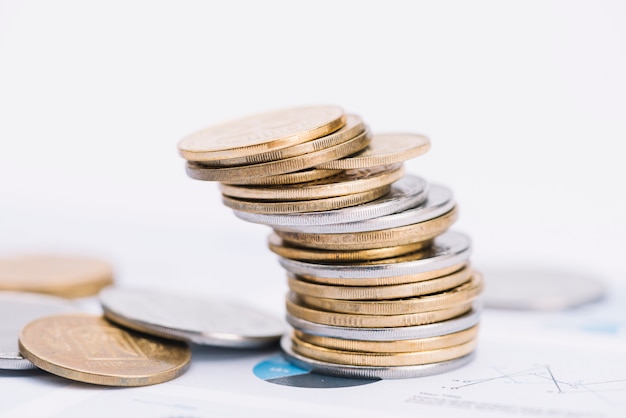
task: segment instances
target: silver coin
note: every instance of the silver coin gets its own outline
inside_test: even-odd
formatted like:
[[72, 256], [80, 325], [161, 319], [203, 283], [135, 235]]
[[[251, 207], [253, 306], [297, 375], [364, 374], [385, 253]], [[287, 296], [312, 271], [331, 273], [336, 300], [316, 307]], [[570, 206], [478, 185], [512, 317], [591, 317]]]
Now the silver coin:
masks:
[[2, 291], [0, 295], [0, 346], [0, 369], [9, 369], [13, 370], [30, 369], [36, 367], [29, 361], [20, 355], [18, 345], [18, 337], [22, 328], [30, 322], [41, 317], [63, 313], [75, 312], [79, 311], [78, 307], [70, 301], [59, 297], [23, 292]]
[[255, 348], [275, 343], [286, 330], [286, 324], [280, 319], [261, 311], [226, 300], [205, 298], [144, 289], [126, 289], [112, 286], [104, 289], [98, 295], [106, 318], [123, 326], [143, 332], [167, 338], [176, 339], [203, 345], [230, 347]]
[[604, 286], [600, 281], [582, 274], [554, 269], [529, 268], [522, 265], [481, 269], [486, 281], [484, 295], [486, 308], [525, 310], [552, 311], [566, 309], [579, 306], [599, 300], [604, 296], [606, 291]]
[[475, 300], [470, 311], [460, 316], [451, 319], [430, 324], [416, 326], [385, 328], [367, 328], [345, 327], [333, 326], [315, 323], [298, 318], [287, 313], [286, 318], [287, 322], [294, 328], [309, 334], [350, 340], [371, 341], [390, 341], [416, 339], [440, 336], [449, 334], [467, 329], [479, 323], [482, 306], [482, 300]]
[[449, 188], [435, 184], [431, 184], [428, 191], [426, 201], [420, 204], [400, 212], [355, 222], [349, 222], [327, 225], [305, 225], [285, 228], [280, 226], [273, 228], [279, 230], [306, 233], [333, 234], [373, 231], [405, 226], [426, 221], [442, 215], [452, 210], [455, 205], [452, 192]]
[[417, 176], [408, 174], [392, 184], [390, 192], [386, 195], [376, 200], [361, 205], [329, 211], [309, 212], [294, 214], [261, 214], [234, 210], [235, 215], [241, 219], [249, 222], [263, 224], [286, 231], [298, 231], [297, 227], [307, 225], [318, 225], [335, 224], [358, 221], [382, 216], [402, 211], [421, 204], [426, 200], [429, 186], [425, 180]]
[[348, 377], [370, 379], [397, 379], [423, 377], [447, 372], [463, 366], [471, 362], [474, 357], [475, 352], [466, 355], [458, 358], [441, 362], [410, 366], [379, 367], [347, 365], [325, 362], [318, 360], [311, 359], [294, 352], [292, 349], [291, 339], [289, 335], [285, 335], [281, 340], [281, 348], [287, 360], [291, 362], [297, 366], [315, 373], [343, 377]]
[[[325, 278], [357, 279], [370, 278], [380, 278], [416, 274], [437, 270], [456, 265], [467, 261], [471, 254], [471, 239], [465, 234], [449, 230], [435, 238], [428, 257], [416, 256], [416, 260], [384, 264], [353, 264], [349, 265], [331, 264], [321, 264], [298, 261], [278, 256], [279, 262], [287, 271], [298, 275]], [[400, 258], [410, 260], [410, 254]]]

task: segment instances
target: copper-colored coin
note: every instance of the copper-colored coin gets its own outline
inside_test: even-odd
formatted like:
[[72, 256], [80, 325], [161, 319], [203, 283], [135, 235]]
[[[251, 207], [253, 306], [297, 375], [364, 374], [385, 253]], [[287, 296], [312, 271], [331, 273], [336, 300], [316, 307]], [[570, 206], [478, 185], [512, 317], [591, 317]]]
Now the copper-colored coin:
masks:
[[387, 134], [378, 134], [374, 135], [371, 142], [366, 149], [359, 153], [349, 157], [320, 164], [318, 167], [328, 169], [350, 169], [372, 167], [397, 163], [405, 161], [414, 158], [427, 152], [430, 147], [430, 140], [423, 135], [406, 133], [391, 133]]
[[416, 339], [385, 341], [370, 341], [346, 339], [322, 336], [307, 333], [294, 329], [293, 334], [300, 340], [317, 346], [335, 350], [378, 353], [393, 353], [423, 351], [436, 350], [461, 344], [469, 341], [477, 337], [479, 326], [477, 325], [461, 331], [439, 336]]
[[444, 215], [422, 222], [410, 225], [382, 230], [349, 233], [329, 234], [302, 233], [276, 230], [277, 234], [285, 241], [298, 246], [329, 250], [353, 250], [379, 248], [404, 245], [433, 239], [447, 230], [457, 219], [458, 215], [456, 207]]
[[188, 136], [179, 141], [178, 148], [182, 157], [190, 161], [213, 161], [246, 156], [291, 146], [324, 136], [341, 128], [345, 123], [345, 116], [342, 108], [335, 106], [311, 106], [285, 109], [244, 117], [204, 129]]
[[20, 353], [38, 367], [51, 373], [73, 380], [94, 384], [114, 386], [142, 386], [165, 382], [183, 374], [188, 367], [191, 357], [191, 350], [186, 343], [150, 337], [115, 326], [100, 316], [85, 314], [70, 314], [45, 317], [27, 324], [22, 330], [19, 337]]
[[52, 255], [23, 255], [11, 257], [0, 258], [0, 290], [24, 291], [49, 294], [69, 298], [75, 298], [95, 295], [103, 288], [113, 283], [113, 273], [112, 266], [107, 262], [94, 258], [78, 256]]
[[310, 182], [290, 185], [260, 186], [247, 186], [220, 184], [220, 189], [223, 195], [242, 199], [276, 201], [295, 201], [320, 199], [359, 193], [389, 185], [403, 176], [405, 170], [401, 164], [383, 166], [365, 169], [347, 170], [330, 177]]
[[241, 182], [246, 185], [258, 185], [262, 186], [273, 185], [279, 185], [296, 184], [308, 182], [326, 178], [333, 176], [341, 172], [343, 170], [330, 170], [310, 168], [300, 171], [270, 176], [266, 176], [253, 178], [247, 178], [239, 181], [227, 182], [221, 182], [224, 184], [238, 184]]

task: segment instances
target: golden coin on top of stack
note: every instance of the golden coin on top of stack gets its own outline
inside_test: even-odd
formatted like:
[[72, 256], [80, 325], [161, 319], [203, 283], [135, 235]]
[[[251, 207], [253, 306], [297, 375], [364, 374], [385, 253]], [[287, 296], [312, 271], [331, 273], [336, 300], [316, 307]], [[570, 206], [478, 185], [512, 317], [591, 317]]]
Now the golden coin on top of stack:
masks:
[[267, 243], [287, 272], [289, 291], [286, 298], [286, 317], [293, 330], [280, 341], [284, 354], [293, 363], [319, 373], [362, 378], [402, 378], [423, 376], [447, 371], [468, 363], [475, 351], [483, 285], [482, 276], [470, 265], [471, 243], [469, 236], [449, 229], [458, 218], [458, 209], [450, 189], [405, 172], [403, 162], [427, 153], [431, 141], [423, 135], [408, 133], [373, 133], [359, 115], [346, 113], [338, 106], [311, 106], [276, 111], [235, 120], [194, 133], [179, 142], [179, 152], [187, 161], [187, 174], [194, 179], [219, 182], [224, 204], [243, 220], [266, 225], [274, 229]]

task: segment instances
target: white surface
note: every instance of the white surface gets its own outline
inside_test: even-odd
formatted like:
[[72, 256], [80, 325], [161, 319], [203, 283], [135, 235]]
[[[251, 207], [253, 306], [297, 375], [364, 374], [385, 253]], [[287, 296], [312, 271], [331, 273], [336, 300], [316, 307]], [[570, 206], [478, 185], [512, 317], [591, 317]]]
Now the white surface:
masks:
[[[513, 262], [583, 271], [608, 283], [612, 292], [623, 284], [623, 237], [626, 232], [623, 149], [626, 132], [626, 6], [620, 1], [430, 2], [298, 2], [0, 1], [0, 252], [68, 251], [100, 256], [114, 262], [118, 284], [145, 285], [236, 297], [280, 314], [286, 285], [283, 272], [265, 243], [269, 228], [240, 221], [222, 205], [216, 185], [188, 179], [175, 145], [184, 135], [214, 123], [261, 111], [297, 105], [331, 103], [361, 115], [375, 132], [412, 131], [431, 137], [431, 151], [407, 163], [407, 171], [453, 188], [461, 213], [456, 227], [473, 237], [475, 266]], [[142, 389], [139, 393], [161, 394], [191, 384], [212, 390], [222, 366], [211, 364], [210, 369], [191, 369], [189, 380]], [[64, 416], [64, 400], [85, 408], [59, 381], [41, 384], [40, 403]], [[539, 356], [526, 355], [510, 367], [549, 361], [562, 351], [535, 341]], [[438, 386], [440, 379], [384, 383], [407, 397], [420, 393], [416, 386]], [[487, 356], [508, 343], [487, 323], [481, 348]], [[249, 400], [265, 399], [265, 391], [301, 392], [254, 381]], [[83, 396], [117, 400], [136, 392], [80, 389]], [[336, 390], [338, 400], [351, 390], [375, 399], [383, 385]], [[30, 387], [32, 379], [1, 377], [0, 386], [12, 388]], [[331, 392], [309, 391], [302, 399], [316, 405]], [[613, 354], [623, 346], [623, 332], [605, 345]], [[482, 376], [487, 370], [467, 369], [462, 376]], [[491, 326], [516, 329], [496, 317]], [[617, 368], [606, 373], [624, 380], [626, 373]], [[238, 385], [215, 388], [233, 394]], [[522, 327], [525, 316], [510, 319]], [[615, 416], [623, 415], [624, 405], [617, 405]], [[107, 402], [101, 409], [124, 404]], [[415, 403], [413, 412], [427, 408]]]

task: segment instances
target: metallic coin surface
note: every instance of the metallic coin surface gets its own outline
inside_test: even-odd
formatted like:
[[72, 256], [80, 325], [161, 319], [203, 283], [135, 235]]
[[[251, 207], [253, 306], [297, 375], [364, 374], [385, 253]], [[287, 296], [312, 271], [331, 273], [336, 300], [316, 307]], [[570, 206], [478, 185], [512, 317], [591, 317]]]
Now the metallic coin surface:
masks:
[[474, 357], [474, 353], [451, 360], [440, 362], [414, 366], [403, 366], [383, 367], [344, 365], [325, 362], [308, 358], [297, 353], [292, 348], [292, 341], [288, 334], [281, 339], [281, 348], [284, 354], [289, 361], [297, 366], [316, 373], [341, 377], [391, 379], [413, 378], [429, 376], [454, 370], [470, 363]]
[[23, 292], [2, 291], [0, 295], [0, 337], [0, 369], [28, 369], [36, 367], [19, 353], [18, 344], [18, 335], [24, 326], [35, 319], [51, 315], [62, 313], [78, 312], [79, 308], [72, 301], [54, 296]]
[[245, 221], [267, 225], [279, 230], [298, 232], [301, 227], [308, 225], [333, 225], [352, 222], [378, 217], [402, 211], [419, 205], [426, 200], [428, 191], [428, 184], [423, 178], [409, 174], [406, 175], [391, 185], [390, 192], [386, 195], [368, 203], [361, 204], [357, 206], [341, 209], [317, 212], [293, 214], [261, 214], [234, 210], [235, 215]]
[[433, 245], [425, 257], [424, 251], [393, 259], [380, 260], [377, 262], [348, 265], [334, 265], [305, 262], [279, 257], [279, 263], [288, 271], [298, 275], [325, 278], [356, 279], [367, 278], [378, 278], [419, 274], [452, 266], [468, 261], [471, 251], [471, 240], [466, 234], [449, 230], [435, 238]]
[[135, 330], [163, 337], [177, 339], [204, 345], [249, 348], [261, 347], [276, 343], [286, 329], [284, 321], [262, 311], [229, 301], [144, 289], [129, 289], [111, 287], [101, 290], [99, 298], [103, 308], [105, 317], [112, 321]]
[[398, 165], [382, 166], [365, 169], [345, 170], [333, 176], [310, 182], [290, 185], [247, 186], [220, 184], [219, 188], [223, 195], [243, 199], [274, 201], [295, 201], [327, 198], [364, 192], [389, 185], [403, 176], [405, 168], [399, 163]]
[[369, 146], [361, 152], [355, 155], [321, 164], [318, 168], [335, 169], [347, 169], [364, 168], [397, 163], [405, 161], [414, 158], [427, 152], [430, 147], [430, 139], [422, 135], [409, 133], [386, 133], [384, 134], [375, 134]]
[[31, 322], [23, 328], [19, 336], [19, 348], [22, 355], [38, 367], [51, 373], [73, 380], [95, 384], [113, 386], [141, 386], [165, 382], [183, 374], [189, 365], [192, 352], [186, 343], [149, 337], [118, 327], [100, 316], [88, 314], [66, 314], [44, 317]]
[[99, 290], [113, 283], [113, 270], [110, 263], [90, 257], [49, 254], [34, 254], [32, 255], [19, 255], [11, 257], [0, 258], [0, 290], [20, 291], [51, 294], [62, 297], [73, 298], [96, 295]]
[[[341, 172], [341, 170], [327, 170], [310, 168], [305, 170], [277, 175], [251, 178], [246, 178], [240, 181], [246, 185], [259, 185], [263, 186], [274, 185], [288, 185], [309, 182], [333, 176]], [[239, 184], [238, 180], [233, 182], [223, 182], [223, 184]]]
[[248, 116], [203, 129], [188, 136], [179, 141], [178, 149], [181, 156], [190, 161], [212, 161], [246, 156], [291, 146], [324, 136], [341, 128], [345, 123], [345, 116], [342, 108], [335, 106], [311, 106], [285, 109]]

